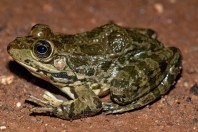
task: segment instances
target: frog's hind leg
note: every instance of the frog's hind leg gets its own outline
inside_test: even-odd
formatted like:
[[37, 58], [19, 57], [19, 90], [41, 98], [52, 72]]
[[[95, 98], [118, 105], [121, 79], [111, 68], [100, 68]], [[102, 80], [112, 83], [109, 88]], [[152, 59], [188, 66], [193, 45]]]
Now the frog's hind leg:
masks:
[[175, 84], [175, 80], [177, 76], [180, 72], [181, 68], [180, 66], [181, 62], [181, 56], [180, 52], [177, 48], [171, 47], [170, 50], [172, 50], [175, 54], [173, 58], [171, 59], [170, 63], [170, 67], [169, 67], [166, 75], [164, 79], [160, 82], [158, 86], [150, 92], [146, 94], [140, 98], [136, 100], [129, 104], [125, 105], [119, 105], [111, 102], [109, 103], [103, 103], [103, 111], [107, 112], [106, 113], [106, 114], [117, 113], [121, 113], [132, 110], [142, 107], [148, 104], [161, 97], [161, 95], [163, 95], [169, 91], [170, 87]]

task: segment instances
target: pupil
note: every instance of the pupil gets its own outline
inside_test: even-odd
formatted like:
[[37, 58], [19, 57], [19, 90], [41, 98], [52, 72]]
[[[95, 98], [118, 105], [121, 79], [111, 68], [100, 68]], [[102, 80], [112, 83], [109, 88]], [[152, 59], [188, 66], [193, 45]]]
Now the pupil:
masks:
[[40, 44], [37, 48], [37, 51], [42, 54], [43, 52], [44, 54], [47, 50], [47, 48], [45, 46], [41, 45]]

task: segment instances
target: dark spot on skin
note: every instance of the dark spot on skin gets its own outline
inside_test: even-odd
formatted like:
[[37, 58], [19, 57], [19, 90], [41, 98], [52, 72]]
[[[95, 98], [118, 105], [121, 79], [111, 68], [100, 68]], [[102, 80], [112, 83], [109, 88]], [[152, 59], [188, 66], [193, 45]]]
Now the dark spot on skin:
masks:
[[23, 61], [26, 63], [29, 63], [30, 61], [31, 60], [27, 59]]
[[58, 78], [69, 78], [69, 77], [66, 72], [62, 72], [60, 73], [51, 73], [52, 76]]
[[85, 70], [85, 74], [89, 76], [95, 75], [94, 74], [95, 71], [94, 68], [89, 68]]
[[112, 63], [111, 61], [105, 61], [100, 64], [101, 65], [101, 69], [105, 71], [107, 71], [110, 67]]
[[164, 62], [163, 60], [163, 62], [159, 64], [159, 66], [161, 70], [161, 72], [164, 72], [166, 70], [167, 66], [167, 62]]
[[74, 76], [68, 76], [66, 72], [61, 72], [59, 73], [51, 73], [52, 76], [56, 78], [64, 78], [70, 80], [76, 80], [76, 77]]

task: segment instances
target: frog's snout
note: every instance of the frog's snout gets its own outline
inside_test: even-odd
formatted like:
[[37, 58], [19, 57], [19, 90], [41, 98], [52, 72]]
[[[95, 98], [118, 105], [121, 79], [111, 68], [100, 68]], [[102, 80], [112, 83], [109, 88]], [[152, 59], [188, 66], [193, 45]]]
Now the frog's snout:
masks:
[[12, 56], [14, 55], [16, 49], [22, 49], [22, 45], [20, 41], [21, 39], [22, 38], [18, 37], [17, 38], [8, 44], [7, 48], [7, 52]]
[[14, 42], [10, 42], [7, 47], [7, 50], [10, 55], [11, 55], [11, 51], [14, 44], [12, 43]]
[[22, 37], [17, 37], [17, 38], [8, 44], [7, 49], [7, 50], [9, 54], [12, 54], [12, 51], [15, 49], [23, 49], [24, 48], [24, 44], [22, 43], [23, 41], [22, 42]]

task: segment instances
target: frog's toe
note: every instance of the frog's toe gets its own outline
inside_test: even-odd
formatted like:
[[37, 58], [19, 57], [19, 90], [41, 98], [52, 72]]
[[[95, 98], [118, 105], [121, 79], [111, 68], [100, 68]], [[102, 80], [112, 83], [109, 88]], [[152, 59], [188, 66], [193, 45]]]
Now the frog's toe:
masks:
[[53, 108], [50, 102], [50, 101], [40, 99], [30, 94], [27, 96], [30, 98], [26, 99], [37, 104], [41, 106], [42, 107], [34, 107], [29, 110], [32, 112], [38, 113], [42, 113], [45, 112], [43, 113], [50, 112], [50, 114], [53, 110]]
[[[52, 96], [51, 95], [47, 93], [43, 94], [47, 97], [42, 97], [45, 99], [43, 100], [38, 98], [32, 95], [27, 95], [29, 96], [28, 100], [33, 102], [41, 106], [39, 107], [34, 107], [30, 109], [31, 112], [36, 113], [49, 113], [57, 116], [64, 119], [67, 118], [67, 117], [64, 118], [64, 114], [67, 113], [67, 108], [66, 110], [67, 106], [67, 102], [64, 102], [63, 104], [63, 100], [61, 104], [60, 101], [58, 103], [57, 101], [54, 97], [54, 100], [50, 100], [53, 98], [49, 98], [54, 96]], [[50, 95], [50, 96], [46, 96], [48, 95]]]
[[64, 101], [55, 97], [53, 94], [47, 91], [46, 90], [42, 96], [43, 98], [49, 102], [50, 102], [51, 105], [55, 107], [58, 106], [60, 106]]
[[54, 110], [55, 109], [51, 106], [48, 106], [44, 107], [34, 107], [31, 109], [30, 110], [31, 112], [40, 113], [48, 113], [46, 112], [52, 113]]
[[46, 91], [43, 95], [44, 96], [42, 96], [44, 100], [38, 98], [30, 94], [28, 96], [29, 98], [27, 100], [31, 101], [41, 106], [51, 106], [56, 107], [61, 105], [61, 103], [62, 105], [64, 101], [56, 98], [52, 93]]
[[45, 106], [50, 105], [50, 102], [45, 100], [40, 99], [30, 94], [28, 94], [28, 99], [27, 100], [35, 103], [41, 106]]

